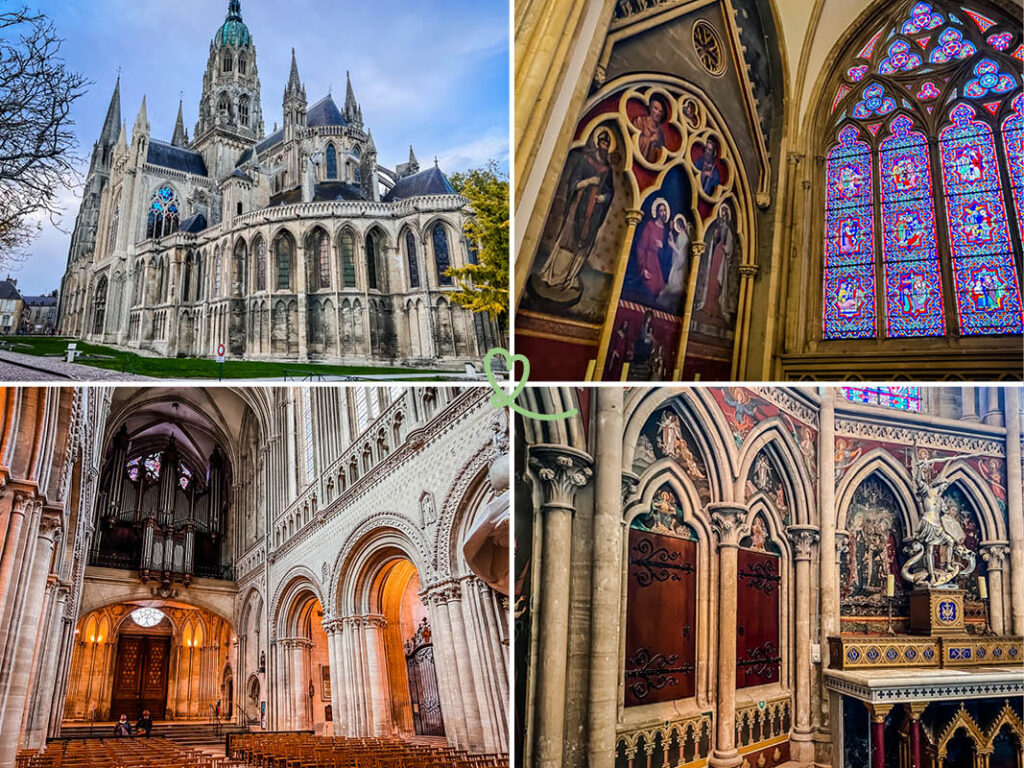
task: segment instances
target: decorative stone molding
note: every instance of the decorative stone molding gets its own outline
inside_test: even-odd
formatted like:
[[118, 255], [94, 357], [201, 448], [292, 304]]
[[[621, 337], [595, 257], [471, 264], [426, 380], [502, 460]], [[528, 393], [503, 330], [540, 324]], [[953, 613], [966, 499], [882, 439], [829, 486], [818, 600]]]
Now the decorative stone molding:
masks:
[[763, 387], [753, 387], [749, 389], [765, 399], [773, 403], [781, 409], [796, 417], [803, 422], [816, 428], [818, 424], [818, 414], [817, 409], [809, 405], [807, 401], [796, 392], [787, 388], [767, 386]]
[[719, 547], [731, 547], [738, 548], [740, 540], [749, 532], [748, 520], [749, 516], [749, 509], [743, 505], [732, 503], [713, 503], [708, 505], [706, 509], [711, 521], [711, 526], [717, 538]]
[[625, 506], [635, 492], [639, 482], [639, 476], [631, 471], [623, 470], [621, 474], [621, 493], [623, 506]]
[[[906, 415], [901, 416], [901, 424], [878, 422], [888, 414], [877, 415], [872, 413], [870, 420], [845, 416], [836, 418], [836, 435], [870, 438], [882, 442], [896, 443], [901, 445], [933, 448], [962, 453], [982, 453], [996, 457], [1005, 457], [1005, 443], [998, 440], [978, 435], [964, 434], [946, 431], [927, 424], [906, 425]], [[951, 461], [958, 457], [952, 456]]]
[[42, 538], [47, 538], [54, 542], [58, 541], [61, 538], [63, 526], [63, 518], [61, 514], [54, 510], [45, 510], [41, 517], [39, 524], [38, 535]]
[[379, 628], [383, 629], [388, 623], [386, 618], [383, 615], [375, 614], [360, 617], [360, 626], [365, 628], [370, 627]]
[[591, 457], [583, 452], [564, 446], [541, 444], [530, 447], [528, 464], [540, 481], [544, 499], [543, 508], [549, 509], [556, 508], [574, 510], [576, 490], [589, 482], [593, 474]]
[[737, 268], [741, 276], [748, 277], [755, 277], [759, 274], [760, 268], [757, 264], [742, 264]]
[[981, 557], [986, 563], [988, 570], [993, 571], [1002, 571], [1010, 551], [1009, 542], [993, 542], [980, 545]]
[[844, 531], [835, 531], [835, 550], [837, 558], [839, 557], [848, 551], [848, 544], [849, 534]]
[[796, 560], [810, 560], [815, 546], [819, 543], [820, 535], [818, 528], [813, 526], [807, 526], [795, 525], [788, 528], [787, 532], [793, 545]]

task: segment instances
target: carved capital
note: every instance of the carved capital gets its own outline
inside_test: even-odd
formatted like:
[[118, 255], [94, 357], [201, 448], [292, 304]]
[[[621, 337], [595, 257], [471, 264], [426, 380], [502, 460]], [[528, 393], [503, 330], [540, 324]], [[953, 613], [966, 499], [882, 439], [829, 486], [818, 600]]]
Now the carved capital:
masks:
[[816, 527], [795, 525], [788, 528], [787, 532], [793, 545], [796, 560], [810, 560], [814, 549], [818, 542], [820, 537], [819, 531]]
[[729, 547], [738, 548], [740, 540], [749, 532], [748, 518], [750, 513], [746, 506], [733, 503], [714, 503], [708, 505], [707, 509], [710, 515], [712, 528], [718, 540], [719, 547]]
[[635, 227], [639, 224], [643, 216], [642, 211], [634, 209], [628, 209], [625, 213], [627, 225]]
[[1004, 568], [1005, 562], [1010, 550], [1008, 542], [996, 542], [994, 543], [981, 545], [980, 550], [982, 558], [986, 563], [988, 570], [993, 571], [1000, 571]]
[[864, 702], [870, 717], [873, 722], [880, 723], [884, 721], [895, 705], [891, 703], [870, 703]]
[[909, 702], [904, 704], [908, 714], [912, 720], [919, 720], [931, 702], [925, 701], [921, 701], [917, 702]]
[[698, 259], [702, 258], [706, 250], [706, 247], [705, 243], [701, 241], [691, 242], [690, 247], [691, 258]]
[[568, 447], [551, 445], [535, 445], [530, 450], [529, 464], [540, 481], [544, 496], [544, 507], [567, 509], [572, 511], [574, 507], [576, 490], [588, 483], [593, 473], [591, 468], [592, 460], [587, 454]]
[[740, 274], [745, 277], [756, 277], [760, 270], [759, 266], [755, 264], [742, 264], [737, 268]]
[[759, 209], [764, 210], [768, 209], [771, 205], [772, 199], [770, 194], [765, 192], [758, 192], [756, 198], [756, 203]]
[[835, 551], [837, 558], [848, 551], [848, 533], [841, 531], [836, 531], [835, 536]]
[[621, 479], [621, 492], [623, 506], [634, 493], [639, 481], [639, 477], [634, 473], [623, 469]]
[[54, 542], [61, 538], [63, 524], [63, 520], [62, 516], [59, 512], [48, 510], [40, 517], [38, 537], [49, 539]]
[[361, 619], [361, 625], [365, 628], [380, 628], [382, 629], [387, 626], [387, 620], [383, 615], [375, 614], [360, 617]]

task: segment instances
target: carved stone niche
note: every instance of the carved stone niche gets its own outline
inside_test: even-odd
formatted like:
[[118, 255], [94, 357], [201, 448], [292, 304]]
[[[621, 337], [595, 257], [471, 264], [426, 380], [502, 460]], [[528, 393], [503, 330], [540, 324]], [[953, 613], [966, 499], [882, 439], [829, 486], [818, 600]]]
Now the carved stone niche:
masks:
[[909, 629], [912, 634], [932, 636], [940, 635], [962, 635], [966, 632], [964, 618], [964, 589], [918, 589], [909, 594]]

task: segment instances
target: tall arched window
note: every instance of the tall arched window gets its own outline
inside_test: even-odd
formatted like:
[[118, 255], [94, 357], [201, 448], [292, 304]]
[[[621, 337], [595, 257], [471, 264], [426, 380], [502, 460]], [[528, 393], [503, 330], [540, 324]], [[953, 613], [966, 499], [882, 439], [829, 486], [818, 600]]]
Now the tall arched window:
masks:
[[289, 234], [285, 232], [279, 235], [275, 242], [275, 253], [277, 269], [277, 289], [290, 289], [291, 285], [291, 270], [294, 252], [294, 242]]
[[231, 72], [233, 68], [233, 58], [232, 54], [229, 50], [225, 50], [223, 54], [222, 62], [222, 66], [223, 72]]
[[239, 55], [237, 66], [237, 70], [240, 75], [244, 75], [247, 74], [247, 56], [243, 53]]
[[120, 200], [121, 194], [119, 189], [114, 198], [114, 208], [109, 229], [108, 242], [108, 255], [112, 253], [115, 249], [119, 225], [120, 209]]
[[352, 288], [356, 287], [356, 272], [354, 258], [355, 238], [352, 232], [346, 229], [342, 234], [340, 240], [340, 252], [343, 280], [343, 287], [348, 288]]
[[196, 268], [195, 291], [194, 297], [197, 301], [203, 298], [203, 289], [204, 273], [203, 269], [204, 257], [202, 253], [196, 254]]
[[243, 95], [239, 100], [239, 125], [248, 129], [250, 120], [250, 100], [248, 96]]
[[239, 296], [243, 295], [245, 286], [246, 262], [246, 245], [244, 240], [239, 239], [234, 249], [233, 259], [232, 280], [232, 291], [235, 296]]
[[373, 233], [367, 233], [365, 240], [367, 279], [368, 288], [373, 289], [378, 289], [377, 274], [377, 266], [376, 241]]
[[147, 238], [160, 238], [173, 233], [177, 231], [180, 223], [180, 211], [177, 196], [173, 189], [168, 185], [164, 185], [157, 190], [151, 198], [147, 220]]
[[418, 271], [415, 236], [411, 230], [407, 230], [406, 235], [406, 247], [409, 275], [409, 282], [410, 288], [419, 288], [420, 284]]
[[230, 117], [230, 98], [227, 93], [222, 93], [219, 98], [218, 105], [218, 112], [221, 117]]
[[256, 258], [256, 291], [262, 291], [266, 289], [267, 266], [266, 253], [266, 244], [262, 237], [257, 237], [256, 241], [253, 248]]
[[[843, 64], [832, 104], [832, 143], [825, 151], [824, 339], [849, 339], [1024, 334], [1018, 264], [1021, 258], [1021, 190], [1024, 186], [1024, 150], [1022, 146], [1020, 61], [1024, 56], [1019, 23], [987, 9], [969, 10], [947, 0], [903, 1], [887, 12], [884, 20]], [[1013, 199], [1018, 215], [1006, 207]]]
[[221, 294], [221, 285], [223, 262], [221, 249], [218, 247], [215, 254], [215, 260], [213, 274], [213, 298], [219, 298]]
[[436, 223], [433, 228], [431, 234], [434, 251], [435, 262], [439, 285], [444, 286], [451, 286], [453, 283], [451, 277], [446, 274], [447, 270], [451, 267], [451, 263], [448, 238], [444, 226], [440, 223]]
[[338, 174], [337, 155], [337, 151], [333, 144], [328, 144], [326, 155], [327, 179], [337, 179]]
[[104, 332], [105, 318], [105, 309], [107, 301], [108, 283], [107, 277], [103, 275], [98, 282], [95, 294], [94, 309], [94, 334], [100, 334]]
[[320, 232], [317, 245], [317, 255], [319, 267], [319, 284], [320, 288], [330, 288], [331, 284], [330, 265], [330, 251], [329, 242], [326, 232]]

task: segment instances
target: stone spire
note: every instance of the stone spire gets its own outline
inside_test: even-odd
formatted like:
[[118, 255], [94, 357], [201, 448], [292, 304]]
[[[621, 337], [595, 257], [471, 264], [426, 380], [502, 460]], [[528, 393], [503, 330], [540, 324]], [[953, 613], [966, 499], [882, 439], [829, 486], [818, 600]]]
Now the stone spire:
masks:
[[292, 50], [291, 69], [288, 83], [285, 90], [285, 97], [286, 101], [290, 97], [301, 95], [305, 100], [305, 90], [302, 84], [298, 68], [295, 50], [293, 46]]
[[150, 132], [150, 127], [148, 119], [146, 96], [143, 96], [142, 102], [133, 131], [133, 140], [144, 134], [148, 136]]
[[307, 112], [307, 103], [306, 92], [300, 78], [294, 47], [292, 53], [291, 69], [288, 83], [284, 92], [283, 107], [285, 137], [286, 141], [296, 138], [296, 132], [306, 126]]
[[413, 147], [414, 146], [410, 145], [409, 160], [410, 165], [418, 165], [418, 161], [414, 153]]
[[172, 140], [172, 145], [181, 148], [187, 148], [188, 142], [188, 138], [183, 119], [183, 104], [180, 99], [176, 124]]
[[101, 144], [112, 146], [116, 142], [121, 120], [120, 81], [120, 76], [118, 76], [115, 87], [109, 106], [100, 140]]
[[229, 21], [242, 21], [242, 17], [240, 5], [240, 0], [229, 0], [229, 5], [227, 19]]
[[346, 96], [344, 108], [344, 115], [346, 120], [351, 124], [358, 126], [362, 126], [362, 114], [361, 109], [354, 95], [354, 91], [351, 81], [350, 73], [347, 70], [346, 75], [347, 81], [346, 92]]

